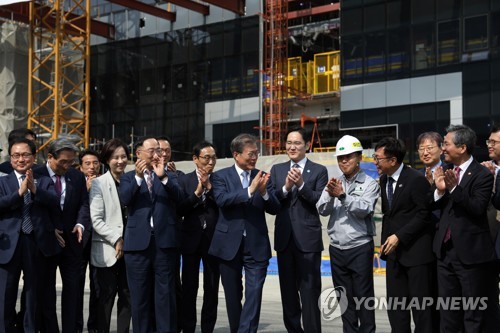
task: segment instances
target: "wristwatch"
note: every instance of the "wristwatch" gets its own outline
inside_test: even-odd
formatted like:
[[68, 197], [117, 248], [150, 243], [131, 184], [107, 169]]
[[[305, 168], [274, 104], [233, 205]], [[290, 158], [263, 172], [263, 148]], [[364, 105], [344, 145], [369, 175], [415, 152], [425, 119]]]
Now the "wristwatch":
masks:
[[344, 193], [342, 193], [342, 194], [338, 196], [338, 199], [342, 201], [346, 198], [346, 194]]

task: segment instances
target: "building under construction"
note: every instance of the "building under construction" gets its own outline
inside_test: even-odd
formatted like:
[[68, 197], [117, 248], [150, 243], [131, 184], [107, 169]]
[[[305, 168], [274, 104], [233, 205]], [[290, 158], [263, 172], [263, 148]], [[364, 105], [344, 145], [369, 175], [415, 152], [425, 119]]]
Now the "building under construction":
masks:
[[282, 152], [287, 127], [302, 124], [314, 131], [314, 148], [327, 147], [334, 145], [340, 110], [339, 1], [246, 0], [222, 1], [173, 0], [169, 1], [129, 0], [65, 1], [51, 0], [10, 4], [0, 7], [2, 42], [1, 60], [9, 74], [3, 77], [0, 93], [7, 98], [0, 107], [2, 146], [6, 145], [5, 136], [12, 128], [26, 123], [40, 135], [42, 148], [54, 137], [65, 135], [84, 145], [98, 145], [113, 137], [120, 137], [131, 143], [139, 137], [146, 135], [167, 135], [171, 138], [177, 160], [188, 157], [193, 143], [205, 138], [215, 143], [221, 156], [229, 156], [228, 142], [238, 133], [247, 132], [260, 136], [263, 154], [274, 154]]

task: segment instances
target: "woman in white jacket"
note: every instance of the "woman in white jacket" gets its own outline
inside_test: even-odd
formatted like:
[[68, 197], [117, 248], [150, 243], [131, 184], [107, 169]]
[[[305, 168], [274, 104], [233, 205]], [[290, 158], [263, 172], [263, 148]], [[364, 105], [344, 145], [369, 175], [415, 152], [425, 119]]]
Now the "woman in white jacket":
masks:
[[93, 230], [91, 253], [91, 263], [96, 269], [96, 284], [98, 303], [98, 332], [109, 332], [110, 326], [111, 314], [116, 295], [118, 294], [117, 311], [117, 333], [129, 332], [131, 313], [130, 296], [123, 257], [123, 235], [127, 219], [126, 208], [121, 205], [118, 193], [118, 188], [120, 184], [120, 177], [124, 173], [129, 154], [127, 145], [119, 139], [112, 139], [105, 144], [101, 152], [101, 161], [109, 169], [106, 173], [92, 181], [90, 192], [90, 208]]

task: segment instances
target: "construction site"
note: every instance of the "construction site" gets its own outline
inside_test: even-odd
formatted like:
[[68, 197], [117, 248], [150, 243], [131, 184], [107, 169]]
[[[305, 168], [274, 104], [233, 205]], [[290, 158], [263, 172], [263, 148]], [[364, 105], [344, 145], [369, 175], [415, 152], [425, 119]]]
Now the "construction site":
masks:
[[189, 0], [157, 1], [116, 0], [80, 1], [27, 1], [3, 0], [0, 4], [1, 62], [0, 147], [6, 147], [8, 134], [13, 128], [26, 126], [37, 133], [40, 153], [55, 138], [63, 136], [70, 138], [83, 147], [99, 148], [107, 139], [118, 137], [133, 145], [137, 137], [167, 135], [171, 138], [176, 161], [188, 158], [192, 143], [204, 139], [212, 140], [218, 147], [221, 157], [227, 156], [230, 139], [243, 131], [259, 136], [263, 156], [284, 153], [284, 136], [289, 126], [303, 125], [311, 131], [312, 151], [331, 151], [337, 138], [340, 110], [340, 5], [339, 1], [243, 0], [226, 1], [222, 0], [203, 1]]

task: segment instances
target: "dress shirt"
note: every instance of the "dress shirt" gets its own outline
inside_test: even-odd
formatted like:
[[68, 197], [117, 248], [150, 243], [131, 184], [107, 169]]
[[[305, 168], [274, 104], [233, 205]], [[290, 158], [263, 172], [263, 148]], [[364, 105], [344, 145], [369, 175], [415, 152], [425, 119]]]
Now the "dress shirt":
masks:
[[[247, 189], [248, 193], [248, 198], [251, 198], [252, 196], [250, 193], [250, 189], [251, 181], [250, 176], [251, 178], [251, 170], [245, 170], [242, 169], [237, 166], [237, 164], [234, 165], [237, 173], [238, 173], [240, 180], [241, 184], [243, 180], [242, 172], [245, 171], [249, 172], [248, 173], [248, 179], [249, 185]], [[262, 197], [266, 202], [269, 198], [269, 195], [266, 190], [265, 196], [264, 194]]]
[[[304, 157], [301, 161], [297, 162], [297, 163], [290, 160], [290, 168], [291, 170], [296, 163], [299, 166], [299, 169], [301, 173], [302, 173], [305, 168], [306, 163], [307, 161], [307, 157]], [[285, 196], [290, 192], [286, 190], [285, 185], [282, 187], [282, 191]], [[304, 186], [305, 184], [303, 181], [303, 184], [296, 190], [300, 191]], [[295, 185], [294, 184], [291, 190], [292, 191], [297, 186]]]
[[[457, 186], [458, 186], [465, 172], [472, 162], [473, 161], [473, 157], [471, 155], [470, 157], [467, 161], [457, 167], [460, 167], [460, 178], [457, 182], [457, 185], [449, 192], [452, 193], [456, 187]], [[445, 194], [441, 195], [438, 194], [438, 190], [436, 189], [434, 192], [434, 200], [437, 201], [443, 197], [444, 195]], [[454, 166], [454, 168], [456, 167], [458, 166]]]

